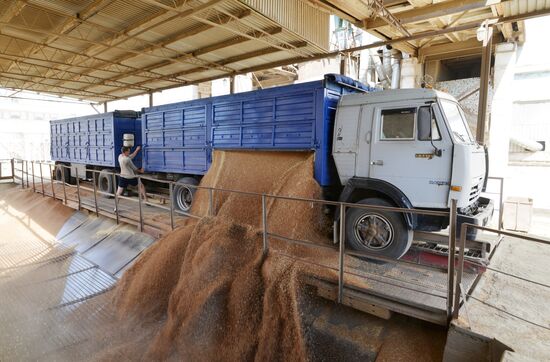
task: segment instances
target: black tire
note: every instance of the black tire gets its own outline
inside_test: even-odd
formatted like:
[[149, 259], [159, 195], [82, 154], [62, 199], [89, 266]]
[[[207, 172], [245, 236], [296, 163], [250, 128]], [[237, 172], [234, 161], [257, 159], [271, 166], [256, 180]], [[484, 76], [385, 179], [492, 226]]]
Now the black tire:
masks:
[[173, 193], [171, 202], [173, 203], [175, 209], [186, 212], [189, 212], [192, 206], [193, 196], [197, 188], [185, 186], [188, 185], [195, 186], [199, 184], [198, 180], [192, 177], [181, 177], [177, 182], [173, 189]]
[[[55, 177], [56, 181], [63, 181], [68, 184], [69, 184], [71, 180], [70, 169], [62, 166], [67, 166], [62, 164], [57, 164], [55, 167]], [[64, 179], [63, 176], [63, 168], [64, 170]]]
[[[378, 210], [372, 210], [356, 208], [350, 208], [346, 213], [346, 242], [352, 249], [374, 255], [397, 259], [403, 256], [409, 249], [412, 243], [413, 235], [413, 231], [409, 229], [402, 213]], [[358, 204], [367, 204], [379, 206], [395, 206], [384, 200], [377, 198], [368, 198], [359, 201]]]
[[[112, 170], [106, 169], [104, 169], [100, 171], [97, 181], [97, 186], [98, 190], [103, 192], [110, 193], [114, 193], [114, 187], [115, 187], [113, 178], [113, 174]], [[102, 197], [108, 198], [113, 197], [105, 194], [101, 194]]]

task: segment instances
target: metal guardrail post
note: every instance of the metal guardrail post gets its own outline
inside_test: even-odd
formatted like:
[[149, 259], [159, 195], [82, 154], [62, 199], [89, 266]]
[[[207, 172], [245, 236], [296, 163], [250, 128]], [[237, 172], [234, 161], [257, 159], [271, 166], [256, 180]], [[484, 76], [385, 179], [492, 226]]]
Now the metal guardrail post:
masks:
[[261, 198], [262, 202], [262, 217], [263, 239], [263, 257], [265, 258], [268, 254], [268, 245], [267, 216], [266, 199], [266, 195], [262, 194]]
[[80, 212], [81, 208], [81, 199], [80, 190], [79, 179], [78, 170], [79, 169], [75, 168], [75, 178], [77, 191], [78, 209]]
[[174, 230], [174, 205], [173, 188], [173, 184], [171, 181], [169, 184], [169, 188], [170, 206], [170, 222], [171, 230]]
[[450, 215], [449, 224], [449, 232], [448, 265], [447, 274], [448, 272], [447, 298], [446, 302], [447, 312], [447, 316], [449, 322], [452, 316], [453, 308], [453, 301], [455, 270], [456, 229], [457, 219], [457, 200], [451, 199]]
[[[500, 178], [500, 182], [499, 199], [499, 213], [498, 228], [496, 228], [500, 231], [502, 230], [503, 220], [503, 212], [504, 210], [503, 199], [504, 179], [505, 178]], [[498, 235], [501, 236], [500, 232]]]
[[209, 193], [209, 216], [213, 216], [214, 214], [214, 206], [213, 193], [213, 189], [211, 188], [208, 189]]
[[339, 248], [338, 271], [338, 303], [343, 303], [344, 275], [344, 265], [345, 243], [345, 212], [346, 206], [342, 204], [340, 205], [339, 226], [340, 230], [339, 231]]
[[116, 174], [114, 173], [112, 174], [113, 180], [113, 186], [115, 205], [115, 209], [116, 223], [119, 224], [119, 204], [118, 200], [117, 189]]
[[[50, 179], [51, 183], [50, 181], [52, 192], [52, 198], [56, 199], [55, 193], [54, 180], [53, 176], [52, 165], [50, 164], [47, 166], [49, 167]], [[44, 186], [43, 188], [43, 193], [44, 191]], [[41, 170], [42, 172], [42, 168], [41, 166]], [[43, 182], [42, 180], [42, 184], [43, 186]]]
[[36, 192], [35, 178], [35, 174], [34, 161], [31, 161], [31, 166], [32, 178], [32, 182], [33, 192]]
[[65, 176], [65, 166], [63, 165], [61, 165], [62, 177], [62, 182], [64, 198], [64, 204], [67, 205], [67, 195], [66, 191]]
[[15, 183], [15, 171], [14, 158], [13, 158], [9, 161], [11, 161], [11, 168], [12, 180], [13, 178], [12, 182]]
[[28, 162], [27, 160], [23, 161], [25, 162], [26, 181], [26, 187], [29, 188], [29, 175]]
[[143, 216], [142, 203], [141, 194], [142, 184], [140, 176], [137, 176], [138, 180], [138, 197], [139, 211], [139, 215], [140, 231], [143, 232], [144, 223], [143, 220]]
[[453, 319], [457, 319], [459, 315], [460, 304], [461, 290], [461, 283], [463, 274], [464, 262], [465, 247], [467, 228], [467, 224], [463, 224], [461, 227], [459, 246], [459, 254], [458, 267], [456, 279], [456, 286], [454, 300]]
[[96, 176], [96, 172], [94, 169], [92, 172], [93, 186], [94, 200], [95, 210], [96, 216], [99, 216], [99, 209], [97, 201], [97, 187]]
[[[41, 185], [42, 195], [45, 196], [44, 183], [43, 176], [42, 163], [39, 162], [40, 169], [40, 173]], [[53, 187], [53, 184], [52, 185]]]

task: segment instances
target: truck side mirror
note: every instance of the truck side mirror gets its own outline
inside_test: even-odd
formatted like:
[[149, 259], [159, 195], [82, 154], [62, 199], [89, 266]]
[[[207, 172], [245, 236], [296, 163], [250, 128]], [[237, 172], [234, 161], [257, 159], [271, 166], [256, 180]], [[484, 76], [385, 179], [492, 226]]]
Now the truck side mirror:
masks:
[[440, 158], [442, 154], [442, 150], [436, 147], [433, 142], [433, 125], [432, 123], [434, 119], [434, 109], [433, 111], [434, 104], [432, 103], [429, 107], [427, 106], [420, 107], [418, 111], [418, 140], [430, 141], [434, 149], [434, 155]]
[[420, 107], [418, 113], [418, 136], [419, 140], [430, 140], [432, 136], [431, 132], [432, 128], [431, 124], [433, 111], [431, 106], [429, 107]]

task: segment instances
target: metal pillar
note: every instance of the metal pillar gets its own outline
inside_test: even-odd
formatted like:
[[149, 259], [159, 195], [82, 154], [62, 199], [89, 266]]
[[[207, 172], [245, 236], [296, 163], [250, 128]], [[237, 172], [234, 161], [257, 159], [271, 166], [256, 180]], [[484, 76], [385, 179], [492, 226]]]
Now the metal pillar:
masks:
[[148, 96], [149, 102], [149, 107], [152, 107], [153, 105], [153, 93], [150, 93], [148, 94], [149, 98]]
[[13, 158], [9, 161], [11, 161], [11, 171], [13, 182], [14, 184], [15, 182], [15, 169], [14, 160]]
[[487, 112], [488, 92], [492, 52], [493, 26], [487, 26], [486, 36], [483, 41], [480, 79], [480, 83], [477, 126], [476, 137], [478, 143], [485, 144], [486, 119]]
[[21, 160], [21, 185], [24, 190], [25, 187], [24, 170], [24, 162], [25, 161]]
[[231, 76], [229, 79], [230, 85], [230, 94], [234, 94], [235, 92], [235, 76]]
[[104, 113], [107, 113], [107, 102], [106, 100], [103, 104], [104, 108]]
[[448, 275], [447, 296], [447, 316], [449, 322], [451, 318], [453, 310], [453, 299], [455, 275], [455, 265], [456, 233], [457, 211], [457, 200], [451, 199], [450, 217], [449, 224], [449, 237], [448, 260], [448, 267], [447, 271]]

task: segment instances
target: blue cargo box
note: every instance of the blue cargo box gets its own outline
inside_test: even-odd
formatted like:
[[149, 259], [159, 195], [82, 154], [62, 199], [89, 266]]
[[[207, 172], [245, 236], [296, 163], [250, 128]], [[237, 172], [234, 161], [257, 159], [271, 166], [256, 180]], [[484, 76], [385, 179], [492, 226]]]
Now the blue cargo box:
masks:
[[264, 150], [315, 151], [315, 178], [323, 187], [336, 183], [338, 179], [331, 153], [335, 113], [338, 102], [342, 94], [371, 91], [371, 89], [358, 82], [343, 76], [329, 74], [322, 80], [267, 89], [189, 101], [146, 108], [142, 109], [142, 126], [144, 145], [144, 167], [146, 172], [156, 172], [203, 175], [211, 165], [213, 149], [228, 150]]
[[[107, 113], [50, 121], [51, 134], [51, 159], [56, 161], [97, 166], [118, 167], [118, 156], [123, 143], [123, 134], [128, 133], [134, 134], [135, 146], [141, 145], [141, 120], [139, 112], [131, 111], [115, 111]], [[141, 152], [133, 162], [141, 168]]]

